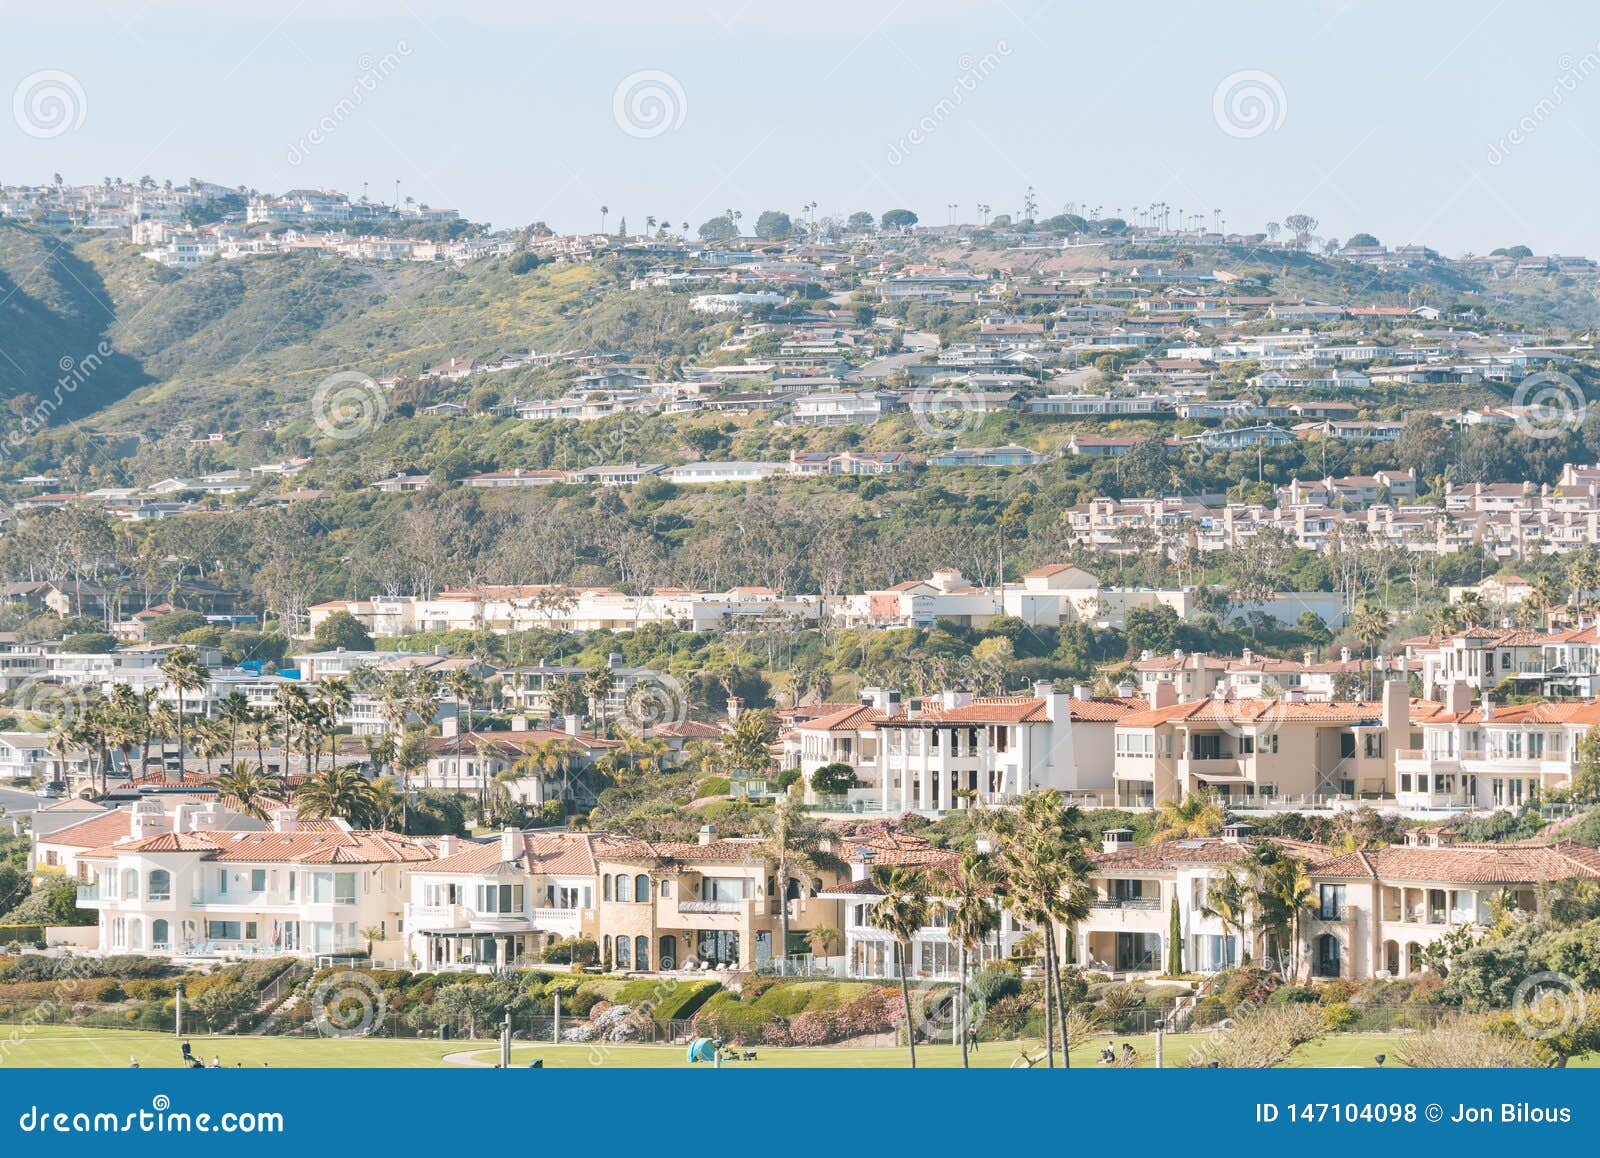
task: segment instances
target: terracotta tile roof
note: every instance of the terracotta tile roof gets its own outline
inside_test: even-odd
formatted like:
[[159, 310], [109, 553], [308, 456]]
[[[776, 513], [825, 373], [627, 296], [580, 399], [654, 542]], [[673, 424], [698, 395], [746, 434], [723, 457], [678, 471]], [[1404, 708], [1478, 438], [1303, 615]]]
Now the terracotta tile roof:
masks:
[[1344, 854], [1314, 868], [1313, 876], [1324, 877], [1473, 884], [1511, 884], [1551, 882], [1575, 878], [1600, 878], [1600, 852], [1571, 842], [1542, 846], [1512, 845], [1483, 845], [1434, 848], [1397, 846]]
[[834, 732], [855, 731], [873, 728], [887, 717], [883, 710], [866, 705], [857, 704], [796, 724], [800, 730]]
[[[544, 833], [524, 832], [517, 835], [522, 839], [518, 862], [528, 873], [535, 875], [592, 876], [596, 874], [599, 856], [616, 844], [615, 838], [599, 833]], [[476, 873], [501, 864], [501, 840], [497, 838], [472, 843], [452, 856], [434, 861], [421, 871], [443, 873]]]
[[[1112, 853], [1094, 853], [1091, 858], [1097, 871], [1108, 872], [1123, 870], [1158, 870], [1188, 865], [1231, 864], [1245, 860], [1250, 854], [1251, 842], [1229, 840], [1222, 837], [1198, 837], [1165, 841], [1121, 849]], [[1327, 859], [1330, 851], [1324, 846], [1302, 841], [1272, 838], [1271, 842], [1283, 851], [1315, 863]]]
[[886, 866], [937, 869], [953, 866], [960, 858], [956, 851], [931, 846], [923, 837], [901, 831], [888, 824], [880, 822], [841, 829], [837, 842], [841, 856], [850, 862]]
[[971, 724], [1045, 722], [1047, 718], [1045, 700], [1024, 696], [1002, 697], [975, 697], [970, 704], [948, 708], [926, 704], [916, 716], [896, 716], [883, 721], [883, 726], [911, 726], [941, 724]]
[[886, 895], [885, 890], [869, 877], [858, 881], [852, 881], [824, 888], [819, 896], [824, 899], [830, 899], [838, 897], [870, 897], [877, 898]]
[[85, 849], [93, 849], [129, 836], [131, 828], [131, 812], [115, 809], [37, 837], [37, 844], [56, 845]]
[[1184, 702], [1127, 716], [1121, 722], [1130, 727], [1152, 727], [1179, 721], [1241, 725], [1262, 721], [1277, 723], [1296, 722], [1338, 724], [1350, 724], [1381, 719], [1382, 706], [1379, 702], [1299, 701], [1262, 697], [1242, 697], [1225, 700], [1210, 698]]
[[1456, 715], [1444, 713], [1429, 722], [1494, 725], [1561, 724], [1589, 725], [1600, 724], [1600, 701], [1580, 701], [1576, 702], [1543, 702], [1514, 705], [1494, 705], [1489, 716], [1481, 706]]
[[101, 846], [82, 855], [98, 859], [110, 859], [127, 852], [194, 852], [204, 854], [206, 859], [224, 862], [266, 862], [326, 864], [414, 863], [433, 859], [432, 847], [411, 837], [383, 831], [320, 829], [292, 832], [207, 830], [191, 833], [164, 832], [141, 840]]
[[724, 838], [703, 845], [689, 841], [653, 841], [630, 839], [621, 839], [600, 852], [600, 859], [630, 863], [652, 862], [670, 864], [676, 862], [754, 863], [765, 860], [761, 841]]
[[1133, 714], [1147, 711], [1149, 705], [1145, 700], [1133, 697], [1095, 697], [1086, 700], [1075, 698], [1069, 700], [1072, 719], [1090, 722], [1120, 721]]

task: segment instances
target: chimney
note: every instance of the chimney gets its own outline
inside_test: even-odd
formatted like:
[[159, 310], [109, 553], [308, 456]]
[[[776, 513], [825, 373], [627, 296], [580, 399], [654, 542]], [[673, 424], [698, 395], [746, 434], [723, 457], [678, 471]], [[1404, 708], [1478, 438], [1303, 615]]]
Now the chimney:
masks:
[[1494, 718], [1495, 707], [1492, 695], [1487, 689], [1482, 693], [1481, 700], [1481, 716], [1484, 721], [1492, 721]]
[[1113, 828], [1102, 831], [1102, 852], [1108, 855], [1133, 847], [1133, 833], [1131, 829], [1123, 828]]
[[500, 858], [502, 863], [514, 863], [520, 858], [522, 841], [520, 831], [510, 827], [504, 827], [500, 835]]
[[511, 717], [510, 724], [510, 729], [513, 733], [520, 732], [525, 732], [529, 730], [529, 722], [527, 716], [519, 714]]
[[287, 833], [296, 831], [298, 827], [298, 818], [294, 809], [288, 808], [273, 809], [269, 817], [272, 832]]
[[715, 826], [709, 823], [701, 825], [698, 835], [698, 844], [701, 846], [707, 846], [714, 842], [716, 838], [717, 830]]
[[1130, 680], [1125, 679], [1117, 685], [1116, 694], [1120, 697], [1125, 699], [1132, 698], [1136, 695], [1137, 689], [1134, 683]]
[[1089, 686], [1080, 684], [1074, 684], [1072, 690], [1072, 695], [1074, 699], [1082, 701], [1093, 699], [1093, 690]]
[[1254, 825], [1244, 821], [1234, 821], [1223, 828], [1223, 838], [1226, 843], [1237, 844], [1246, 842], [1254, 836], [1256, 829]]
[[1350, 647], [1342, 647], [1340, 650], [1340, 661], [1343, 663], [1349, 663], [1352, 658], [1352, 653]]
[[1150, 709], [1160, 709], [1175, 705], [1178, 701], [1176, 685], [1172, 680], [1156, 680], [1152, 686], [1150, 698]]
[[875, 851], [869, 848], [857, 848], [855, 857], [850, 860], [851, 880], [854, 882], [867, 880], [870, 876], [875, 858]]
[[1392, 753], [1395, 749], [1409, 746], [1406, 742], [1409, 736], [1410, 720], [1410, 701], [1408, 683], [1404, 680], [1389, 680], [1383, 684], [1381, 717], [1388, 739], [1388, 750]]
[[1315, 661], [1315, 652], [1307, 650], [1303, 654], [1303, 665], [1308, 668], [1312, 666]]
[[445, 717], [441, 721], [441, 735], [445, 738], [452, 738], [458, 735], [459, 720], [454, 715]]
[[742, 710], [743, 704], [742, 697], [730, 696], [727, 699], [726, 709], [728, 720], [730, 724], [736, 722]]
[[140, 840], [169, 830], [169, 821], [159, 800], [153, 799], [138, 800], [133, 806], [129, 823], [131, 840]]
[[1464, 681], [1450, 681], [1445, 688], [1446, 706], [1451, 714], [1460, 715], [1470, 710], [1472, 702], [1472, 692], [1470, 686]]
[[456, 850], [456, 837], [452, 835], [443, 835], [438, 838], [437, 845], [438, 859], [444, 859], [453, 855]]
[[564, 717], [564, 731], [566, 735], [573, 737], [579, 736], [581, 731], [580, 726], [581, 721], [579, 716], [574, 714], [569, 714]]

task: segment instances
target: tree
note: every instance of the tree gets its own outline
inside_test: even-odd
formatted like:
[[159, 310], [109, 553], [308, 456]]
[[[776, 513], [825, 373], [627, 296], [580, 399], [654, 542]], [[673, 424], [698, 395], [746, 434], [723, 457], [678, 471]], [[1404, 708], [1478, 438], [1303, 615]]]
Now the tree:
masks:
[[1253, 898], [1251, 890], [1240, 874], [1230, 867], [1220, 875], [1209, 880], [1200, 914], [1216, 920], [1222, 925], [1225, 935], [1231, 933], [1237, 936], [1241, 949], [1241, 959], [1249, 959], [1249, 948], [1244, 943], [1244, 932]]
[[1221, 831], [1225, 817], [1213, 794], [1209, 792], [1192, 792], [1179, 799], [1162, 801], [1155, 818], [1155, 838], [1160, 839], [1174, 839], [1213, 836]]
[[868, 923], [889, 934], [894, 941], [896, 970], [899, 977], [911, 1068], [916, 1068], [916, 1028], [912, 1020], [908, 978], [911, 945], [916, 934], [929, 923], [931, 909], [926, 878], [916, 871], [898, 866], [874, 871], [874, 877], [885, 893], [868, 913]]
[[872, 231], [875, 219], [872, 213], [865, 211], [856, 211], [849, 215], [846, 224], [848, 231], [855, 233], [863, 233]]
[[713, 242], [735, 240], [739, 235], [738, 226], [732, 215], [726, 213], [707, 220], [700, 225], [697, 232], [702, 241]]
[[1591, 804], [1600, 798], [1600, 724], [1589, 728], [1579, 740], [1571, 780], [1571, 789], [1574, 800]]
[[179, 754], [179, 773], [181, 778], [185, 763], [185, 695], [204, 688], [208, 677], [207, 671], [200, 661], [197, 653], [189, 648], [178, 648], [165, 656], [158, 665], [165, 687], [174, 691], [176, 702], [176, 726]]
[[344, 818], [355, 827], [366, 827], [376, 819], [380, 802], [372, 783], [351, 767], [334, 767], [308, 777], [301, 786], [296, 796], [297, 813], [304, 819]]
[[108, 633], [98, 632], [85, 632], [67, 636], [61, 643], [60, 652], [67, 654], [108, 654], [115, 651], [117, 646], [116, 637]]
[[810, 785], [814, 793], [819, 796], [837, 796], [859, 786], [860, 781], [853, 767], [847, 763], [833, 762], [817, 768], [812, 774]]
[[892, 209], [883, 213], [881, 220], [881, 227], [886, 230], [906, 230], [917, 224], [919, 218], [915, 212], [905, 209]]
[[766, 771], [773, 764], [770, 748], [777, 736], [777, 722], [771, 711], [764, 709], [742, 711], [723, 744], [730, 768], [754, 772]]
[[340, 610], [332, 613], [318, 625], [313, 634], [313, 644], [319, 650], [372, 651], [374, 646], [372, 637], [358, 620], [348, 612]]
[[1173, 976], [1181, 975], [1183, 971], [1182, 936], [1182, 923], [1179, 902], [1175, 892], [1171, 900], [1167, 948], [1168, 953], [1167, 972]]
[[948, 937], [960, 947], [962, 953], [955, 1030], [960, 1036], [963, 1068], [969, 1068], [968, 979], [972, 958], [1001, 926], [1001, 915], [995, 901], [996, 881], [992, 862], [983, 854], [968, 852], [957, 865], [946, 872], [942, 891], [948, 914]]
[[1380, 242], [1374, 235], [1364, 232], [1358, 232], [1350, 237], [1346, 243], [1346, 247], [1375, 248], [1379, 246]]
[[264, 819], [267, 815], [268, 806], [281, 804], [285, 795], [281, 780], [263, 771], [260, 766], [247, 761], [233, 763], [229, 769], [213, 778], [212, 783], [222, 792], [236, 797], [247, 814]]
[[759, 214], [754, 228], [756, 236], [764, 240], [781, 240], [790, 236], [793, 230], [792, 220], [788, 214], [777, 210], [765, 210]]
[[[811, 818], [794, 798], [786, 795], [776, 800], [763, 820], [762, 854], [773, 863], [778, 893], [780, 934], [779, 961], [786, 961], [789, 951], [790, 914], [789, 909], [790, 883], [797, 873], [807, 876], [819, 873], [826, 867], [838, 867], [838, 859], [824, 849], [832, 837], [831, 831]], [[799, 881], [801, 896], [807, 892], [803, 876]]]

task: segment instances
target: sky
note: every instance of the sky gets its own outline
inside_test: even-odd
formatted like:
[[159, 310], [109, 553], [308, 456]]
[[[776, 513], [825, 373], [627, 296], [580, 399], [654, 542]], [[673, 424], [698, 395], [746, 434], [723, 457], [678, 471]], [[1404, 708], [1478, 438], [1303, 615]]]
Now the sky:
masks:
[[1073, 207], [1129, 216], [1156, 201], [1245, 232], [1302, 212], [1325, 239], [1370, 232], [1387, 244], [1426, 243], [1451, 256], [1522, 243], [1538, 252], [1600, 255], [1600, 215], [1592, 211], [1600, 170], [1600, 7], [1590, 3], [1250, 3], [1148, 4], [828, 0], [799, 4], [611, 0], [607, 5], [410, 0], [283, 0], [270, 6], [148, 0], [108, 3], [0, 1], [0, 99], [11, 96], [10, 117], [0, 110], [0, 179], [8, 183], [195, 177], [265, 190], [321, 185], [390, 201], [396, 194], [508, 228], [541, 219], [564, 233], [620, 224], [639, 231], [646, 217], [693, 225], [735, 208], [748, 228], [764, 208], [823, 215], [910, 207], [928, 224], [1021, 210], [1031, 185], [1042, 217]]

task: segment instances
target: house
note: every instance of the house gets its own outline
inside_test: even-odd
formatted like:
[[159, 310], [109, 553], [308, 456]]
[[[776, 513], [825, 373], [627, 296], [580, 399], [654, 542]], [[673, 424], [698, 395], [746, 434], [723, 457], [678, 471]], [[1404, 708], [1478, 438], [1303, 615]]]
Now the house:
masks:
[[763, 481], [788, 469], [788, 464], [779, 462], [696, 462], [673, 467], [666, 475], [669, 481], [679, 485], [699, 485], [736, 482], [756, 482]]
[[432, 845], [390, 832], [353, 830], [342, 821], [302, 822], [287, 808], [274, 813], [267, 831], [233, 831], [206, 827], [204, 813], [195, 815], [193, 829], [172, 828], [158, 806], [150, 811], [135, 806], [129, 837], [80, 854], [88, 878], [79, 887], [78, 906], [98, 912], [100, 953], [145, 953], [185, 960], [261, 955], [317, 956], [368, 951], [374, 961], [397, 964], [405, 960], [405, 941], [401, 935], [405, 868], [434, 859]]
[[1380, 702], [1310, 701], [1291, 691], [1279, 697], [1214, 697], [1172, 704], [1159, 695], [1149, 710], [1125, 715], [1115, 724], [1114, 789], [1119, 807], [1143, 807], [1208, 791], [1238, 806], [1261, 796], [1311, 801], [1327, 797], [1388, 796], [1396, 746], [1409, 736], [1413, 710], [1439, 709], [1439, 705], [1412, 705], [1404, 681], [1387, 682]]
[[613, 842], [602, 834], [506, 830], [487, 841], [470, 841], [447, 836], [438, 840], [437, 859], [418, 865], [407, 873], [403, 919], [411, 967], [428, 971], [477, 970], [536, 966], [543, 950], [555, 942], [593, 935], [597, 920], [598, 851]]
[[[621, 971], [675, 970], [692, 963], [704, 968], [752, 970], [771, 967], [776, 959], [809, 952], [805, 933], [820, 926], [839, 929], [838, 903], [821, 894], [834, 881], [801, 873], [782, 883], [762, 841], [748, 838], [719, 838], [713, 825], [702, 826], [697, 842], [622, 840], [596, 849], [600, 877], [598, 931], [602, 965]], [[779, 944], [782, 908], [788, 908], [789, 945]]]
[[991, 468], [1040, 465], [1051, 460], [1049, 455], [1016, 445], [1006, 445], [1001, 447], [977, 449], [955, 449], [930, 457], [927, 464], [938, 467], [980, 467]]
[[794, 399], [789, 421], [796, 425], [823, 426], [870, 424], [900, 406], [899, 396], [885, 391], [832, 391], [802, 395]]

